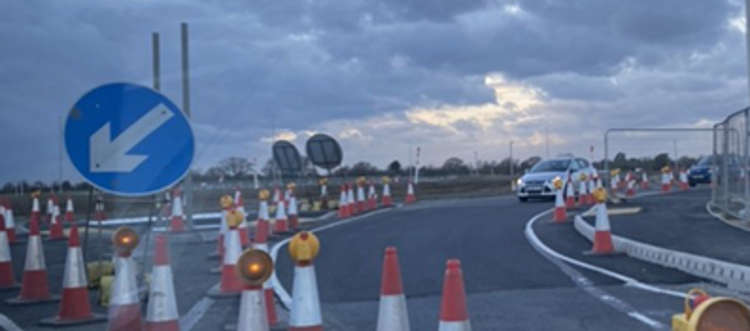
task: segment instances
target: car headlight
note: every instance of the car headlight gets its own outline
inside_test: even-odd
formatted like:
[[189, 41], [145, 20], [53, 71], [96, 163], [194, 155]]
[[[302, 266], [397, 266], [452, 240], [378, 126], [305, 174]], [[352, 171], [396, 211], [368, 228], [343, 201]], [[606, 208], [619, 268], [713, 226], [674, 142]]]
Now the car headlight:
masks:
[[517, 185], [520, 186], [522, 186], [524, 183], [522, 178], [519, 178], [517, 181]]

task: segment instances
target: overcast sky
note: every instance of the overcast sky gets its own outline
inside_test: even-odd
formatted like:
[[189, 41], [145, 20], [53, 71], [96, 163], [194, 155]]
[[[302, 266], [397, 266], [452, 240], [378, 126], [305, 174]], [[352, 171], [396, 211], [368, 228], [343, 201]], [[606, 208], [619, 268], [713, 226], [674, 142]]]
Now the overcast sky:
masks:
[[[0, 12], [0, 107], [2, 113], [0, 181], [57, 179], [61, 126], [68, 111], [81, 95], [100, 84], [121, 80], [151, 86], [151, 32], [161, 32], [163, 93], [180, 106], [179, 22], [190, 23], [192, 121], [198, 142], [194, 168], [205, 169], [225, 157], [235, 155], [263, 161], [270, 157], [270, 142], [277, 138], [289, 139], [302, 150], [308, 136], [319, 131], [339, 138], [348, 164], [364, 159], [382, 167], [396, 158], [407, 164], [410, 148], [422, 147], [422, 164], [440, 164], [448, 157], [491, 159], [507, 158], [509, 141], [513, 139], [515, 156], [545, 155], [545, 129], [548, 133], [550, 153], [569, 152], [588, 156], [589, 145], [595, 146], [595, 158], [602, 158], [603, 130], [612, 127], [707, 127], [748, 103], [744, 7], [740, 0], [543, 1], [415, 0], [217, 0], [41, 1], [5, 1]], [[710, 153], [710, 134], [613, 137], [613, 148], [634, 156], [673, 151], [676, 141], [679, 153]], [[63, 177], [80, 179], [63, 154]]]

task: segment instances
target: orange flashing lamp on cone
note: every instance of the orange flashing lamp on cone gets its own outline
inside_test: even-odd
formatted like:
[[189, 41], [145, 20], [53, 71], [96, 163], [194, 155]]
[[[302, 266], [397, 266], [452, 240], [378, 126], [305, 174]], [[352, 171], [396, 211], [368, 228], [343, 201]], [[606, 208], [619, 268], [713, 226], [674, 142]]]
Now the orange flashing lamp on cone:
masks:
[[556, 197], [555, 195], [555, 203], [554, 214], [553, 219], [555, 223], [564, 223], [567, 217], [565, 204], [563, 198], [563, 181], [558, 177], [553, 180]]

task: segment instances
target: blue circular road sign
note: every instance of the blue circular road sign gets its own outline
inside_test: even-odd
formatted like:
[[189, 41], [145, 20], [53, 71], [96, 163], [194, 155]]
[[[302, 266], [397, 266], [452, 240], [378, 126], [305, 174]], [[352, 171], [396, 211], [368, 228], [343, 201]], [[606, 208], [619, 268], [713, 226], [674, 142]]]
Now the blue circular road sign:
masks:
[[113, 83], [100, 86], [82, 96], [71, 109], [66, 120], [65, 129], [65, 147], [70, 160], [85, 180], [101, 190], [122, 196], [137, 196], [151, 194], [167, 188], [179, 181], [188, 171], [194, 157], [195, 144], [192, 128], [183, 112], [167, 98], [153, 89], [128, 83]]

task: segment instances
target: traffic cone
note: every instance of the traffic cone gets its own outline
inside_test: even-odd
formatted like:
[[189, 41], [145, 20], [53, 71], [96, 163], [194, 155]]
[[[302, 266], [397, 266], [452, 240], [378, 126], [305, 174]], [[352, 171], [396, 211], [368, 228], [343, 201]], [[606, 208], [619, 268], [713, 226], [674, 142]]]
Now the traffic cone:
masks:
[[[6, 232], [5, 223], [0, 219], [0, 291], [5, 290], [16, 289], [20, 286], [15, 280], [12, 264], [12, 255], [10, 250], [9, 241]], [[0, 218], [2, 218], [1, 214]]]
[[63, 228], [62, 220], [60, 219], [60, 215], [59, 206], [55, 205], [53, 208], [53, 213], [50, 220], [50, 229], [49, 233], [48, 240], [64, 240], [65, 238]]
[[176, 304], [176, 300], [173, 279], [173, 275], [169, 261], [167, 237], [163, 235], [158, 235], [155, 239], [155, 249], [149, 295], [148, 299], [145, 325], [144, 327], [145, 331], [179, 331], [179, 316]]
[[299, 225], [299, 221], [297, 207], [296, 197], [292, 194], [289, 199], [288, 214], [288, 218], [289, 226], [292, 231], [296, 231], [298, 229]]
[[595, 204], [595, 200], [593, 196], [593, 193], [596, 188], [597, 183], [598, 179], [597, 180], [596, 175], [594, 175], [594, 177], [589, 178], [588, 183], [588, 185], [586, 197], [586, 203], [587, 205], [591, 205]]
[[456, 259], [449, 259], [446, 263], [442, 293], [439, 327], [438, 331], [470, 331], [471, 329], [466, 302], [466, 297], [460, 261]]
[[587, 179], [583, 174], [580, 180], [579, 187], [578, 206], [582, 208], [583, 207], [584, 207], [588, 204]]
[[348, 189], [347, 196], [348, 200], [347, 203], [349, 210], [349, 214], [352, 216], [357, 215], [360, 211], [356, 202], [354, 192], [354, 185], [353, 183], [348, 185]]
[[289, 331], [323, 331], [322, 320], [315, 270], [313, 260], [318, 250], [319, 244], [317, 238], [311, 233], [304, 231], [294, 236], [288, 247], [295, 264], [292, 293], [292, 306], [290, 311], [289, 324]]
[[269, 235], [269, 231], [270, 227], [269, 220], [268, 205], [266, 199], [260, 199], [258, 214], [258, 218], [256, 222], [256, 229], [255, 233], [254, 242], [258, 243], [259, 242], [266, 243]]
[[173, 189], [172, 207], [172, 211], [170, 221], [170, 232], [181, 232], [185, 231], [184, 220], [183, 208], [181, 198], [181, 192], [179, 188]]
[[379, 304], [379, 310], [376, 331], [408, 331], [410, 329], [405, 296], [403, 292], [403, 288], [398, 260], [397, 251], [395, 247], [386, 247], [381, 280], [381, 294]]
[[[275, 326], [280, 323], [275, 307], [275, 299], [271, 280], [269, 279], [263, 283], [263, 294], [264, 300], [266, 304], [266, 318], [270, 326]], [[253, 244], [253, 248], [269, 253], [268, 245], [265, 241], [263, 242], [257, 242], [257, 241]]]
[[42, 319], [39, 324], [53, 326], [67, 326], [92, 323], [106, 320], [103, 315], [92, 313], [89, 298], [88, 286], [85, 267], [77, 228], [76, 224], [72, 224], [69, 234], [68, 243], [68, 248], [65, 265], [63, 283], [62, 297], [59, 311], [57, 315], [49, 318]]
[[671, 179], [668, 173], [664, 172], [662, 175], [661, 181], [662, 183], [662, 192], [669, 192], [671, 189]]
[[46, 266], [45, 264], [44, 251], [40, 234], [39, 225], [37, 219], [32, 219], [29, 224], [29, 233], [25, 263], [22, 279], [22, 287], [19, 297], [6, 300], [6, 303], [12, 305], [42, 303], [60, 300], [58, 295], [52, 295], [49, 291]]
[[234, 204], [234, 208], [244, 216], [242, 221], [238, 227], [241, 243], [242, 247], [249, 247], [250, 243], [248, 227], [248, 223], [246, 219], [247, 214], [245, 210], [241, 192], [238, 187], [235, 187], [234, 199], [233, 200]]
[[390, 207], [393, 204], [390, 191], [390, 187], [389, 182], [390, 182], [390, 178], [386, 177], [383, 178], [382, 200], [382, 205], [386, 207]]
[[358, 180], [357, 185], [357, 207], [360, 212], [364, 212], [369, 210], [367, 201], [366, 200], [364, 185], [364, 178], [360, 177]]
[[108, 312], [108, 331], [123, 331], [142, 330], [142, 316], [139, 296], [139, 292], [136, 279], [136, 265], [131, 255], [131, 251], [118, 251], [114, 259], [115, 261], [115, 274], [114, 279], [111, 285], [111, 293]]
[[405, 199], [405, 203], [407, 203], [407, 204], [416, 202], [416, 198], [415, 196], [413, 184], [411, 180], [410, 180], [407, 185], [407, 194]]
[[561, 223], [565, 222], [567, 217], [565, 204], [563, 198], [562, 182], [559, 178], [554, 181], [555, 189], [556, 190], [554, 215], [553, 220], [557, 223]]
[[369, 184], [368, 195], [368, 209], [373, 210], [377, 209], [377, 196], [374, 185], [371, 181]]
[[37, 224], [41, 221], [41, 217], [39, 201], [37, 196], [34, 196], [32, 202], [32, 210], [30, 216], [30, 223], [33, 222], [37, 222]]
[[642, 173], [641, 185], [641, 189], [644, 190], [648, 190], [649, 188], [649, 181], [647, 173], [644, 170]]
[[16, 237], [15, 228], [14, 215], [11, 203], [7, 203], [4, 207], [5, 207], [4, 216], [6, 233], [7, 233], [8, 241], [11, 245], [18, 242]]
[[347, 189], [346, 184], [342, 184], [340, 188], [341, 189], [338, 210], [338, 217], [342, 219], [346, 218], [350, 216], [349, 212], [347, 194]]
[[240, 305], [238, 317], [237, 331], [270, 331], [270, 326], [264, 306], [268, 306], [261, 286], [245, 284], [241, 294]]
[[225, 246], [224, 250], [223, 263], [221, 273], [220, 284], [209, 289], [208, 295], [214, 297], [218, 297], [235, 296], [240, 294], [243, 288], [243, 283], [235, 271], [235, 265], [241, 253], [240, 240], [237, 228], [242, 216], [236, 210], [230, 210], [227, 215], [227, 222], [229, 226], [229, 230], [225, 236], [224, 241]]
[[281, 194], [280, 189], [278, 186], [274, 188], [274, 193], [272, 198], [272, 202], [274, 205], [281, 201]]
[[72, 197], [68, 196], [66, 204], [66, 210], [64, 218], [66, 222], [73, 222], [74, 220], [74, 209]]
[[680, 187], [683, 191], [687, 191], [689, 189], [689, 185], [687, 176], [687, 172], [685, 170], [681, 170], [679, 173], [679, 181]]
[[56, 204], [55, 199], [56, 201], [56, 197], [53, 194], [48, 197], [47, 201], [46, 210], [46, 216], [44, 220], [47, 224], [51, 223], [52, 217], [54, 213], [54, 207]]
[[592, 254], [610, 254], [614, 252], [614, 248], [612, 242], [610, 227], [606, 205], [606, 193], [602, 190], [598, 190], [595, 194], [597, 202], [596, 210], [595, 231], [593, 247], [591, 251]]
[[289, 232], [286, 213], [285, 212], [285, 202], [280, 200], [277, 206], [276, 211], [275, 220], [273, 224], [273, 233], [284, 233]]
[[627, 182], [627, 187], [626, 196], [629, 197], [633, 197], [635, 194], [635, 180], [632, 180], [632, 179]]
[[575, 208], [575, 193], [572, 182], [570, 179], [566, 182], [565, 206], [567, 209], [571, 209]]

